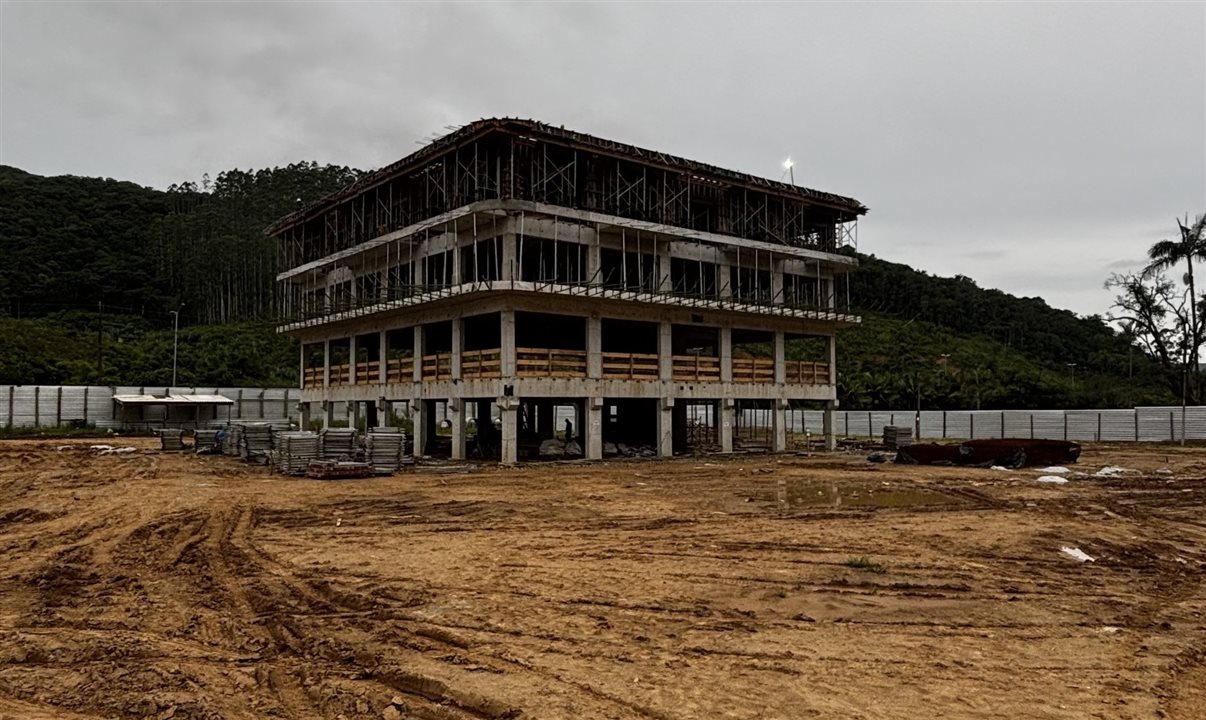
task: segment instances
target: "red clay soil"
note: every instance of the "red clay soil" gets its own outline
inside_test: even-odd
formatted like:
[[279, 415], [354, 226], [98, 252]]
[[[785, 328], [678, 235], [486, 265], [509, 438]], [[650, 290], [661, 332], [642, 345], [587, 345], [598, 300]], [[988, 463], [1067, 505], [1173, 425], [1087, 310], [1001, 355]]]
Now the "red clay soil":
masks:
[[[1206, 712], [1206, 512], [1206, 452], [1175, 449], [1089, 446], [1076, 469], [1089, 472], [1110, 464], [1139, 471], [1106, 478], [1074, 477], [1062, 485], [1037, 483], [1037, 472], [867, 464], [862, 457], [753, 457], [415, 473], [380, 479], [331, 482], [280, 477], [229, 458], [156, 453], [145, 440], [132, 455], [94, 456], [78, 441], [6, 441], [0, 452], [0, 718], [399, 718], [461, 719], [508, 718], [1202, 718]], [[1060, 551], [1076, 546], [1096, 562], [1080, 562]]]

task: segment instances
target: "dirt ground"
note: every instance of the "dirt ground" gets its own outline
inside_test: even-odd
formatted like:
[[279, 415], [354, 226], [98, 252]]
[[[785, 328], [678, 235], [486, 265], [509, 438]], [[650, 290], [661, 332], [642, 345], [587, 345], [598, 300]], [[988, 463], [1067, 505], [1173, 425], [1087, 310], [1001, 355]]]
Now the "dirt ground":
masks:
[[[131, 454], [96, 456], [85, 441], [0, 441], [0, 718], [919, 718], [1206, 718], [1206, 450], [1091, 446], [1074, 470], [1091, 473], [1107, 465], [1139, 470], [1110, 478], [1073, 476], [1066, 484], [1038, 483], [1038, 472], [872, 465], [861, 456], [765, 456], [414, 472], [376, 480], [325, 482], [281, 477], [230, 458], [158, 453], [143, 439]], [[1063, 546], [1078, 548], [1096, 560], [1083, 563], [1061, 552]]]

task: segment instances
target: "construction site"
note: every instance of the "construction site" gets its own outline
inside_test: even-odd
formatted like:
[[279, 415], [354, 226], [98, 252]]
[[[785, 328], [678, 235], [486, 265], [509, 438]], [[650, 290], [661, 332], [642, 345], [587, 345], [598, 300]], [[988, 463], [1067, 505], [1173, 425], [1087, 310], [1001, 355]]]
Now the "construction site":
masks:
[[1206, 565], [1202, 452], [1158, 445], [1090, 445], [1068, 472], [870, 464], [859, 454], [542, 463], [514, 469], [488, 464], [448, 471], [427, 468], [394, 477], [338, 482], [297, 479], [230, 457], [161, 452], [155, 439], [131, 439], [132, 452], [100, 454], [89, 441], [9, 440], [0, 444], [0, 717], [25, 720], [76, 718], [439, 718], [903, 718], [925, 711], [945, 718], [1199, 718], [1206, 699]]
[[786, 410], [804, 404], [824, 409], [829, 445], [836, 396], [835, 335], [839, 327], [859, 322], [841, 288], [857, 261], [841, 251], [857, 241], [857, 220], [867, 209], [854, 199], [776, 182], [531, 121], [493, 118], [471, 123], [341, 191], [283, 219], [270, 229], [287, 256], [279, 280], [282, 331], [299, 339], [304, 427], [312, 416], [331, 426], [334, 403], [349, 403], [349, 424], [383, 425], [396, 413], [413, 423], [415, 455], [519, 461], [549, 455], [601, 459], [629, 448], [662, 458], [693, 450], [787, 449]]

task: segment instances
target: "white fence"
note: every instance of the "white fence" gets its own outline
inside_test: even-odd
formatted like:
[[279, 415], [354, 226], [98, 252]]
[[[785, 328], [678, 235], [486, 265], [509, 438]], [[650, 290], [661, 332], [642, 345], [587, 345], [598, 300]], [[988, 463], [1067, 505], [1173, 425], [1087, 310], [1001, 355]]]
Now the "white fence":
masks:
[[[1182, 408], [1178, 406], [1092, 410], [920, 411], [920, 439], [970, 439], [1021, 438], [1116, 442], [1125, 441], [1179, 441], [1182, 437]], [[917, 411], [836, 411], [834, 432], [840, 436], [882, 436], [883, 428], [889, 425], [915, 427]], [[793, 432], [819, 435], [822, 431], [822, 411], [788, 410], [788, 426]], [[1185, 409], [1184, 434], [1186, 440], [1206, 440], [1206, 405]]]
[[[0, 386], [0, 427], [54, 427], [68, 425], [75, 421], [99, 427], [116, 427], [121, 424], [115, 417], [114, 394], [220, 394], [235, 402], [230, 411], [230, 419], [280, 421], [297, 417], [296, 407], [300, 397], [300, 390], [293, 388], [238, 388], [137, 386]], [[219, 417], [225, 418], [224, 410]]]

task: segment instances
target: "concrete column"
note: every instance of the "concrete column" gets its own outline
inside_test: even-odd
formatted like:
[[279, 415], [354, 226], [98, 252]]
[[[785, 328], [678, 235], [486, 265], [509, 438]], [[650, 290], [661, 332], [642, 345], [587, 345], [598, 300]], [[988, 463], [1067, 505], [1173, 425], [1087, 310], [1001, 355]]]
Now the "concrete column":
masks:
[[466, 433], [465, 414], [462, 400], [458, 398], [451, 398], [447, 400], [452, 434], [451, 459], [456, 460], [466, 460]]
[[379, 344], [378, 359], [378, 385], [385, 385], [387, 381], [387, 334], [385, 330], [379, 332], [378, 346]]
[[357, 359], [357, 338], [353, 333], [349, 338], [349, 385], [356, 385], [361, 380], [357, 375], [357, 369], [356, 365]]
[[352, 428], [359, 428], [360, 408], [360, 401], [348, 401], [346, 405], [347, 409], [347, 414], [348, 426]]
[[823, 411], [823, 432], [825, 449], [831, 452], [836, 450], [836, 440], [834, 430], [834, 418], [837, 401], [826, 401]]
[[455, 286], [463, 282], [462, 275], [460, 244], [460, 235], [456, 234], [451, 248], [452, 258], [452, 280], [451, 284]]
[[775, 452], [784, 452], [787, 448], [787, 440], [786, 415], [787, 401], [782, 399], [774, 399], [772, 407], [772, 428], [773, 432], [772, 449]]
[[307, 402], [300, 403], [300, 408], [299, 429], [304, 431], [309, 429], [311, 418], [311, 404]]
[[513, 233], [504, 233], [502, 236], [502, 266], [500, 270], [502, 280], [508, 282], [520, 279], [520, 270], [518, 266], [517, 234]]
[[671, 260], [670, 245], [668, 241], [660, 240], [655, 240], [656, 244], [657, 266], [657, 276], [656, 280], [658, 290], [662, 292], [670, 292], [673, 288], [673, 279], [671, 276]]
[[299, 387], [305, 390], [306, 355], [306, 343], [302, 342], [299, 345]]
[[412, 429], [413, 457], [419, 457], [423, 455], [428, 437], [427, 434], [426, 411], [422, 400], [415, 399], [410, 402], [410, 415], [412, 423]]
[[721, 448], [722, 452], [731, 453], [733, 450], [733, 443], [735, 420], [735, 402], [733, 398], [722, 398], [719, 402], [719, 433]]
[[592, 313], [587, 319], [586, 335], [587, 365], [588, 377], [594, 379], [602, 378], [601, 322], [601, 318], [596, 314]]
[[424, 352], [423, 329], [423, 325], [416, 325], [413, 329], [413, 381], [416, 383], [422, 383], [422, 360]]
[[324, 400], [322, 403], [322, 409], [323, 413], [322, 420], [322, 426], [324, 430], [331, 427], [333, 423], [334, 403], [328, 400]]
[[451, 355], [451, 370], [453, 381], [459, 381], [462, 376], [462, 363], [464, 322], [462, 318], [455, 318], [451, 320], [451, 342], [452, 346]]
[[657, 448], [657, 456], [669, 458], [673, 456], [673, 420], [674, 398], [660, 398], [658, 404], [657, 431], [658, 435]]
[[781, 259], [772, 259], [771, 264], [771, 290], [772, 302], [775, 304], [782, 304], [783, 300], [784, 274], [784, 261]]
[[392, 404], [382, 396], [375, 402], [376, 410], [377, 410], [375, 427], [387, 427], [389, 418], [392, 413]]
[[499, 398], [498, 405], [500, 410], [502, 423], [501, 434], [501, 464], [512, 465], [518, 463], [518, 433], [517, 400], [513, 398]]
[[603, 453], [603, 442], [602, 438], [603, 410], [604, 399], [600, 397], [589, 397], [587, 401], [587, 426], [585, 430], [585, 442], [584, 449], [588, 460], [601, 460]]
[[722, 325], [719, 330], [719, 340], [720, 378], [722, 383], [732, 383], [732, 328], [727, 325]]
[[773, 346], [774, 350], [774, 380], [776, 384], [781, 386], [785, 384], [785, 334], [781, 331], [776, 331], [774, 334]]
[[599, 234], [596, 230], [592, 229], [588, 231], [589, 235], [589, 243], [587, 249], [587, 272], [586, 277], [588, 282], [592, 284], [602, 284], [602, 278], [600, 270], [601, 266], [601, 256]]
[[732, 264], [727, 254], [719, 251], [717, 255], [718, 288], [720, 299], [729, 300], [733, 298], [733, 287], [731, 283], [732, 273]]
[[330, 387], [330, 361], [331, 357], [330, 348], [330, 339], [324, 341], [324, 351], [323, 374], [323, 385], [324, 389]]
[[673, 346], [672, 324], [667, 321], [661, 321], [659, 324], [659, 378], [664, 382], [670, 382], [672, 378]]
[[501, 374], [504, 381], [513, 381], [516, 371], [516, 339], [515, 335], [516, 327], [515, 312], [507, 309], [500, 312], [500, 337], [501, 343], [500, 356]]

